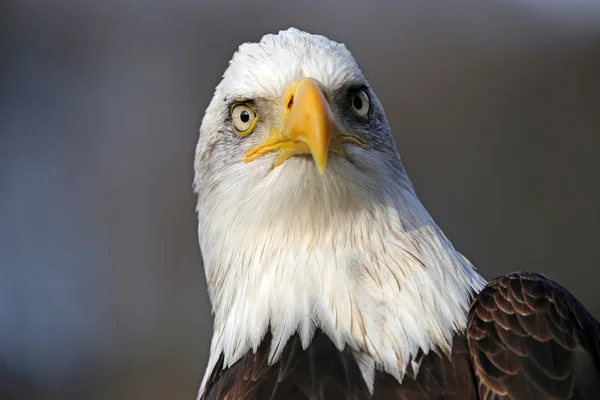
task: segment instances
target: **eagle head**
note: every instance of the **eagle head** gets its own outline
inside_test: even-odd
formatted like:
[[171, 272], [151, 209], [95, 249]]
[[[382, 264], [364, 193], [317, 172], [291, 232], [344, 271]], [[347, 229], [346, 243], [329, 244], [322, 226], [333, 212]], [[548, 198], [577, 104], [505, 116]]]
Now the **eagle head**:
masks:
[[419, 201], [402, 166], [383, 107], [346, 46], [322, 36], [291, 29], [263, 37], [260, 42], [242, 44], [230, 62], [205, 113], [196, 150], [194, 187], [197, 194], [198, 233], [215, 319], [209, 371], [221, 355], [227, 367], [249, 351], [256, 350], [268, 330], [273, 336], [270, 359], [274, 363], [290, 336], [298, 333], [305, 347], [309, 345], [316, 329], [323, 330], [340, 349], [350, 346], [363, 361], [366, 382], [374, 368], [382, 368], [400, 379], [412, 357], [420, 350], [449, 349], [453, 333], [465, 325], [470, 294], [484, 283], [470, 263], [454, 249]]

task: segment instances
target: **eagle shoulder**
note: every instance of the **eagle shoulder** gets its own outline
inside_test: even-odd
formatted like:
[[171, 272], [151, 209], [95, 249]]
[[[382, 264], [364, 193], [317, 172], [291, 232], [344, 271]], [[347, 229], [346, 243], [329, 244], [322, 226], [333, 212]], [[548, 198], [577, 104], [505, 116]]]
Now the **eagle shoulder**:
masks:
[[491, 281], [480, 293], [471, 306], [466, 333], [479, 386], [479, 396], [483, 399], [567, 399], [600, 398], [600, 324], [570, 292], [559, 284], [540, 274], [527, 272], [515, 272]]

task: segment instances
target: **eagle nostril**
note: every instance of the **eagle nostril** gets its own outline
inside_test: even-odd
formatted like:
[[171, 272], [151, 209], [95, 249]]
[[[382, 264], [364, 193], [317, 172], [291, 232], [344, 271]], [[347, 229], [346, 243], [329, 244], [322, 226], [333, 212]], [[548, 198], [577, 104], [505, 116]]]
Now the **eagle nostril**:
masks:
[[286, 106], [288, 108], [286, 109], [291, 109], [291, 108], [293, 104], [294, 97], [292, 94], [289, 99]]

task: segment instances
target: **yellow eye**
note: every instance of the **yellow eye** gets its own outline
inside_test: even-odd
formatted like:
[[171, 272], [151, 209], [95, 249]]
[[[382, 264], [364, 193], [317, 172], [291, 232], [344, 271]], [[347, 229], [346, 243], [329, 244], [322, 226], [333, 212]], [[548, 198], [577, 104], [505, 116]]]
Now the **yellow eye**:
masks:
[[258, 119], [258, 115], [256, 113], [253, 108], [246, 104], [237, 104], [233, 106], [231, 113], [233, 125], [239, 135], [244, 135], [250, 133], [254, 127]]
[[368, 97], [364, 90], [359, 90], [352, 93], [350, 97], [350, 107], [355, 114], [362, 118], [366, 118], [370, 107], [370, 102]]

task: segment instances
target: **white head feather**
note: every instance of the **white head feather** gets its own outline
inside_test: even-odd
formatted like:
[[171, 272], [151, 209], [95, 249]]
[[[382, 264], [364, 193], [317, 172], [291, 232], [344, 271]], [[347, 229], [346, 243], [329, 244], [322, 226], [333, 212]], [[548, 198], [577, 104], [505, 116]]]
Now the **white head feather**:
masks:
[[[454, 333], [464, 328], [471, 294], [480, 290], [485, 282], [468, 261], [456, 251], [434, 222], [417, 197], [403, 169], [381, 105], [370, 88], [370, 103], [374, 110], [368, 133], [369, 149], [346, 145], [348, 159], [330, 156], [325, 175], [320, 175], [311, 158], [293, 157], [271, 170], [274, 155], [266, 155], [247, 164], [242, 160], [246, 151], [265, 139], [271, 123], [280, 120], [284, 91], [291, 82], [303, 77], [316, 78], [333, 100], [350, 85], [367, 83], [350, 52], [342, 44], [292, 28], [275, 35], [266, 35], [257, 43], [244, 43], [235, 54], [203, 118], [196, 154], [194, 187], [198, 197], [198, 235], [215, 318], [210, 358], [200, 393], [219, 358], [223, 354], [225, 369], [249, 351], [257, 349], [268, 329], [272, 332], [271, 362], [276, 362], [289, 337], [298, 332], [305, 348], [310, 344], [315, 329], [322, 329], [341, 350], [348, 345], [354, 350], [367, 384], [372, 387], [373, 368], [380, 368], [400, 379], [420, 348], [425, 353], [434, 350], [449, 351]], [[244, 139], [236, 135], [228, 118], [230, 101], [240, 99], [261, 99], [260, 119], [254, 132]], [[344, 111], [335, 109], [334, 113], [340, 124], [345, 124]]]

